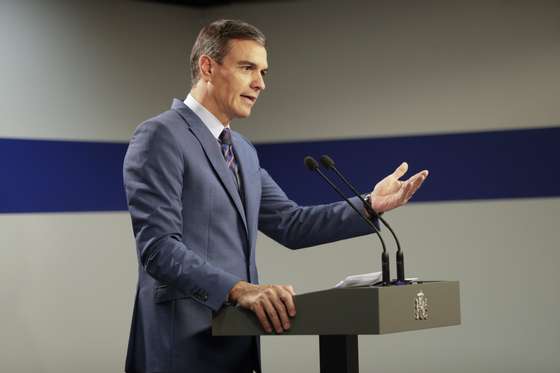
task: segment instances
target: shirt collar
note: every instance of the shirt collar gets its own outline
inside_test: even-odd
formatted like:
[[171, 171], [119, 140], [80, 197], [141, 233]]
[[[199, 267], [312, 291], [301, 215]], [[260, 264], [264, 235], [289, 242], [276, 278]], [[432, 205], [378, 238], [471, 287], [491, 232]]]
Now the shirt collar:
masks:
[[224, 128], [229, 128], [229, 124], [225, 126], [209, 111], [201, 104], [189, 93], [184, 101], [185, 105], [191, 109], [201, 120], [204, 124], [209, 130], [216, 139], [219, 140], [219, 137]]

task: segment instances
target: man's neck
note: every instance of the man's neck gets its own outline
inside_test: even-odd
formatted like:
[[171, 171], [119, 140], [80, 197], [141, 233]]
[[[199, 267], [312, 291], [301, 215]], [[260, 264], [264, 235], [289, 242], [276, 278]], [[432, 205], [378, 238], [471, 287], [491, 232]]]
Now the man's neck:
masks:
[[214, 98], [208, 91], [206, 87], [202, 87], [198, 84], [191, 88], [190, 93], [197, 102], [199, 103], [211, 113], [225, 126], [229, 126], [231, 120], [219, 109], [217, 104]]
[[214, 115], [196, 100], [192, 94], [188, 94], [184, 101], [185, 105], [194, 112], [194, 113], [202, 122], [208, 129], [214, 137], [218, 140], [225, 127], [227, 128], [229, 126], [224, 126]]

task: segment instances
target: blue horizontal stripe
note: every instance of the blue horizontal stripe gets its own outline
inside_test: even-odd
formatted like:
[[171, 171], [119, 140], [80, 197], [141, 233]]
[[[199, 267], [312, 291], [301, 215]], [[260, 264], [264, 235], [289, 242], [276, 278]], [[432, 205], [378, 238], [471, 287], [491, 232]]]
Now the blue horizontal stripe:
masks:
[[[560, 143], [560, 127], [468, 133], [391, 137], [345, 140], [313, 141], [256, 145], [262, 166], [266, 168], [291, 198], [302, 204], [315, 204], [338, 200], [337, 196], [315, 175], [310, 174], [303, 166], [303, 157], [308, 154], [317, 158], [323, 154], [329, 154], [336, 162], [338, 167], [364, 192], [370, 191], [375, 183], [389, 173], [405, 159], [410, 165], [409, 176], [423, 168], [430, 170], [430, 177], [414, 197], [414, 201], [445, 201], [507, 198], [560, 197], [560, 177], [557, 171], [557, 147]], [[128, 144], [120, 143], [0, 139], [0, 156], [3, 174], [0, 190], [2, 198], [0, 213], [106, 211], [127, 210], [122, 181], [122, 164]]]
[[126, 206], [122, 178], [122, 165], [127, 144], [119, 143], [0, 139], [0, 153], [3, 175], [0, 191], [2, 198], [0, 213], [55, 212], [107, 211], [126, 210]]
[[303, 166], [304, 155], [311, 155], [318, 159], [323, 154], [329, 154], [335, 161], [337, 166], [356, 186], [359, 191], [368, 192], [372, 190], [375, 183], [390, 173], [403, 161], [409, 162], [409, 171], [405, 178], [423, 169], [430, 170], [430, 176], [414, 197], [413, 201], [443, 201], [560, 196], [560, 176], [558, 172], [558, 148], [560, 144], [560, 127], [547, 128], [429, 135], [408, 136], [259, 145], [258, 149], [262, 165], [267, 168], [289, 196], [301, 203], [313, 204], [340, 199], [317, 175], [311, 175]]

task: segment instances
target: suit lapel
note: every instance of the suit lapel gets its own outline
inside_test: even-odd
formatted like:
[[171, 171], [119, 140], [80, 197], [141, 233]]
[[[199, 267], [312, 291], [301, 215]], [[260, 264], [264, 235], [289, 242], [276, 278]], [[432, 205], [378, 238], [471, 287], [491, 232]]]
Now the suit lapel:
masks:
[[250, 178], [259, 172], [255, 165], [256, 164], [254, 156], [246, 143], [237, 132], [232, 131], [232, 139], [235, 156], [239, 167], [239, 171], [242, 182], [241, 185], [243, 192], [242, 194], [244, 198], [246, 216], [248, 224], [249, 236], [251, 239], [255, 237], [256, 233], [254, 227], [256, 227], [257, 211], [257, 202], [254, 196], [258, 195], [255, 189], [261, 183], [256, 183]]
[[248, 233], [247, 227], [248, 227], [244, 209], [238, 189], [231, 172], [225, 162], [218, 143], [206, 126], [201, 121], [199, 117], [195, 114], [182, 102], [178, 100], [174, 100], [172, 109], [176, 110], [187, 123], [191, 131], [200, 143], [206, 156], [233, 202], [244, 224], [246, 232]]

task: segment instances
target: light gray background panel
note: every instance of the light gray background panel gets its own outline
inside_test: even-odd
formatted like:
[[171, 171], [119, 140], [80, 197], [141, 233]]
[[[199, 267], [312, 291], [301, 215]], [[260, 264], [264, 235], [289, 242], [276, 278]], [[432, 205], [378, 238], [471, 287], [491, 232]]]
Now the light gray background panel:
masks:
[[[257, 24], [268, 35], [270, 71], [267, 89], [249, 119], [232, 124], [255, 142], [328, 139], [556, 126], [560, 123], [560, 9], [558, 1], [301, 1], [240, 5], [202, 10], [137, 1], [93, 2], [53, 1], [1, 1], [0, 6], [0, 77], [0, 137], [126, 141], [139, 122], [167, 108], [172, 97], [183, 97], [189, 88], [186, 55], [201, 25], [218, 17], [238, 17]], [[399, 233], [406, 252], [407, 274], [429, 279], [461, 281], [462, 326], [434, 330], [360, 338], [360, 364], [363, 372], [560, 372], [560, 309], [556, 273], [560, 257], [557, 235], [560, 200], [555, 198], [412, 204], [387, 216]], [[0, 214], [0, 284], [0, 372], [94, 373], [122, 371], [136, 281], [136, 258], [128, 213]], [[348, 274], [378, 270], [379, 245], [371, 236], [293, 252], [260, 235], [257, 255], [262, 283], [292, 283], [300, 293], [329, 288]], [[318, 343], [315, 337], [263, 337], [264, 372], [318, 371]]]

